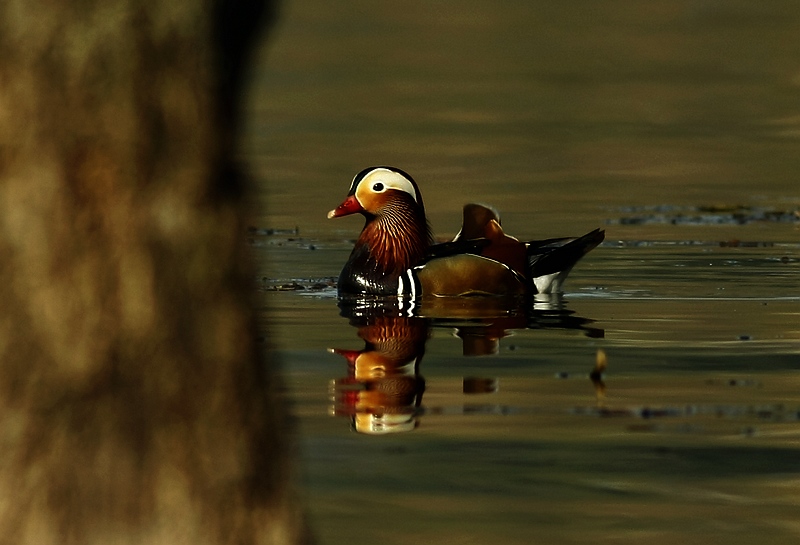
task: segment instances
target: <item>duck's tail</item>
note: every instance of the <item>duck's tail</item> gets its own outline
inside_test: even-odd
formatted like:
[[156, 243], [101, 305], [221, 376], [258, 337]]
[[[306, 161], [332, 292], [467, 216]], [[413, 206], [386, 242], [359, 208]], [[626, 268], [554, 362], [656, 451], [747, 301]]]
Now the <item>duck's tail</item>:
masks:
[[599, 228], [578, 238], [558, 238], [539, 241], [525, 242], [528, 268], [527, 275], [536, 293], [556, 293], [562, 291], [562, 285], [571, 270], [580, 259], [604, 240], [605, 232]]

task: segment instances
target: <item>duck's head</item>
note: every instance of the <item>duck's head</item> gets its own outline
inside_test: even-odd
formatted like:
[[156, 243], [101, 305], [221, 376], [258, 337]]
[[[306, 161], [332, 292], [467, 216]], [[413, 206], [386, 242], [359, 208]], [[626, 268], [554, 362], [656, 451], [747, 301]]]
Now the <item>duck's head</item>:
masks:
[[328, 213], [328, 219], [359, 213], [365, 217], [365, 224], [340, 275], [338, 285], [340, 293], [388, 295], [397, 293], [400, 275], [422, 262], [432, 242], [432, 238], [419, 189], [411, 177], [400, 169], [382, 166], [367, 168], [356, 175], [345, 200], [336, 208]]
[[349, 215], [355, 213], [360, 213], [368, 217], [378, 217], [391, 214], [398, 211], [412, 211], [417, 215], [424, 218], [424, 207], [418, 187], [410, 175], [397, 168], [384, 166], [366, 168], [357, 174], [353, 180], [346, 199], [339, 206], [328, 213], [328, 218], [334, 218]]

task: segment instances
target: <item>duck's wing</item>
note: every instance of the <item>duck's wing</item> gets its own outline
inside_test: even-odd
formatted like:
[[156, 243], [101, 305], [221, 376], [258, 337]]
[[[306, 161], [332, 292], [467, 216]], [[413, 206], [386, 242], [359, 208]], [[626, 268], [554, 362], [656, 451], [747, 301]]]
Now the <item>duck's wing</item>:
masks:
[[413, 269], [413, 275], [421, 288], [421, 292], [426, 295], [443, 296], [488, 295], [520, 295], [525, 293], [527, 289], [525, 279], [507, 266], [495, 260], [468, 253], [465, 253], [431, 260], [424, 265]]
[[560, 237], [558, 238], [553, 238], [549, 239], [525, 242], [528, 253], [535, 253], [538, 251], [545, 252], [555, 248], [558, 248], [571, 241], [576, 240], [576, 237]]
[[559, 238], [525, 243], [527, 249], [528, 271], [528, 277], [538, 293], [553, 293], [561, 290], [561, 285], [572, 268], [580, 259], [604, 240], [605, 232], [599, 228], [578, 238]]
[[425, 262], [432, 259], [446, 257], [461, 254], [473, 254], [480, 255], [483, 249], [492, 242], [485, 238], [467, 239], [454, 240], [449, 242], [436, 244], [429, 247], [426, 255]]

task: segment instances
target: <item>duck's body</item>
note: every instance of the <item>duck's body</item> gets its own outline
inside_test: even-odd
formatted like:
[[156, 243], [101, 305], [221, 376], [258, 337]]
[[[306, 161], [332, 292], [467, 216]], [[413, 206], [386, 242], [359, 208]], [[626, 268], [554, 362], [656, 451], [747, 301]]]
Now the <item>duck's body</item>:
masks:
[[559, 292], [566, 276], [577, 261], [604, 239], [604, 232], [598, 229], [578, 238], [561, 238], [523, 243], [503, 232], [497, 212], [483, 205], [469, 204], [464, 207], [464, 219], [461, 231], [452, 242], [433, 244], [421, 196], [416, 184], [407, 173], [392, 167], [370, 167], [355, 176], [346, 200], [328, 214], [329, 219], [359, 212], [366, 217], [366, 223], [338, 280], [339, 295], [398, 295], [403, 297], [482, 295], [518, 295]]

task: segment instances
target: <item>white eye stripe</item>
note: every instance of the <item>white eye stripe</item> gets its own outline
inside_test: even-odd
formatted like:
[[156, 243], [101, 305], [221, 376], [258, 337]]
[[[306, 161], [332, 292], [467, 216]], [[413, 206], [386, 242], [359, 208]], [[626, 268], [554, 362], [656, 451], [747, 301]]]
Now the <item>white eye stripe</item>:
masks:
[[[385, 168], [376, 168], [363, 177], [359, 185], [359, 189], [366, 186], [371, 191], [377, 193], [381, 193], [388, 189], [393, 189], [402, 191], [408, 194], [416, 201], [418, 201], [415, 187], [408, 179], [399, 173]], [[375, 188], [380, 184], [381, 188]]]

